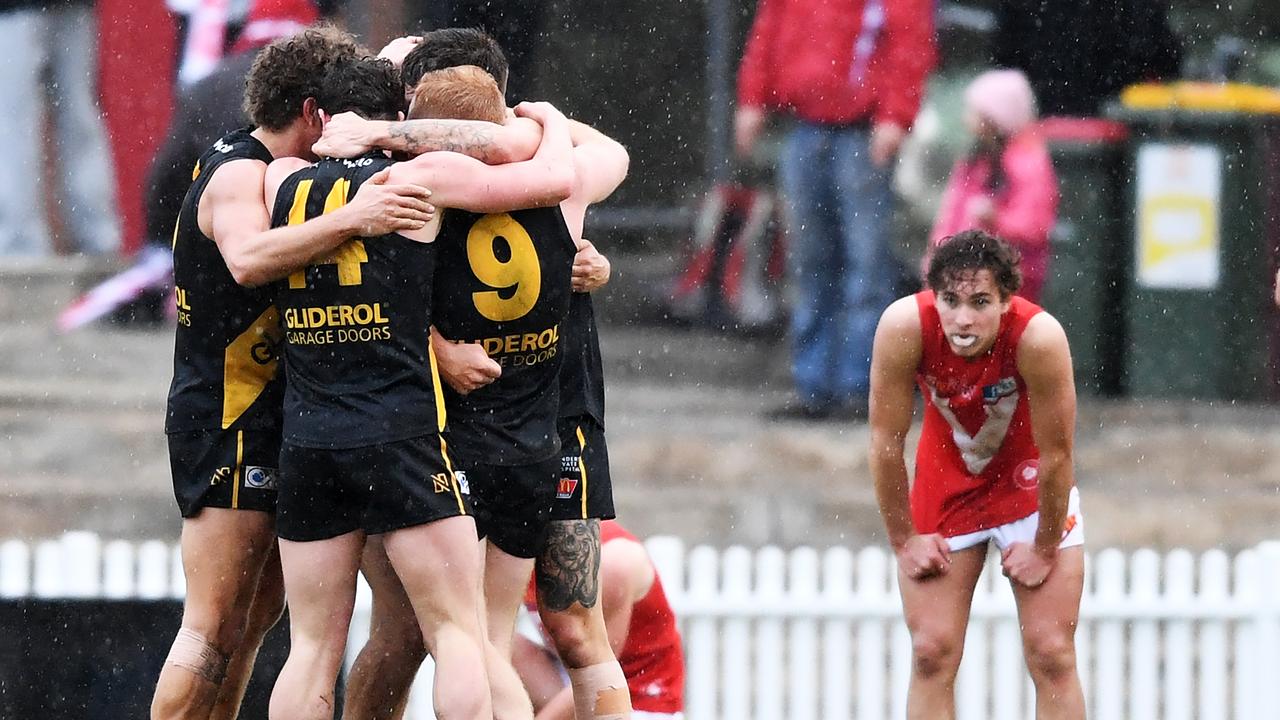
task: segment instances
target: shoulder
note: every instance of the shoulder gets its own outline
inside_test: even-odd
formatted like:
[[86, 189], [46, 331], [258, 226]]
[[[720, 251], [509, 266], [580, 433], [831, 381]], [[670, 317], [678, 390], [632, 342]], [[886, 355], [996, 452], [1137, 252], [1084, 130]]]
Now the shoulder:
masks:
[[879, 324], [877, 334], [898, 334], [905, 335], [910, 334], [918, 336], [922, 325], [920, 302], [918, 295], [909, 295], [894, 301], [882, 314]]
[[653, 570], [644, 546], [636, 540], [619, 536], [602, 543], [601, 562], [602, 587], [607, 589], [612, 582], [620, 595], [634, 601], [644, 596], [652, 582]]
[[220, 164], [214, 168], [207, 182], [206, 191], [213, 196], [237, 196], [256, 191], [260, 195], [268, 165], [264, 161], [253, 158], [235, 158]]
[[1017, 344], [1017, 360], [1020, 372], [1025, 376], [1029, 374], [1040, 376], [1056, 374], [1058, 368], [1066, 367], [1066, 373], [1070, 373], [1070, 351], [1066, 334], [1061, 324], [1049, 313], [1041, 311], [1030, 318]]
[[288, 157], [275, 160], [265, 169], [265, 182], [269, 185], [279, 185], [290, 175], [297, 171], [310, 165], [307, 161], [300, 158], [292, 157]]

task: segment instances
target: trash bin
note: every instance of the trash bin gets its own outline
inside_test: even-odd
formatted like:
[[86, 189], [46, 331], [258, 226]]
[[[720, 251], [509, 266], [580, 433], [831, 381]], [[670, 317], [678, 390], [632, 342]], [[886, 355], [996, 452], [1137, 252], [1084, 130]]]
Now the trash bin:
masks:
[[1130, 126], [1128, 208], [1125, 217], [1132, 250], [1129, 265], [1133, 275], [1125, 299], [1125, 389], [1130, 396], [1238, 400], [1275, 399], [1279, 332], [1272, 288], [1280, 239], [1280, 117], [1264, 102], [1267, 92], [1253, 87], [1234, 95], [1230, 86], [1181, 85], [1168, 90], [1162, 101], [1158, 93], [1129, 89], [1108, 115]]
[[1050, 237], [1051, 261], [1041, 304], [1062, 323], [1070, 343], [1077, 390], [1082, 393], [1113, 396], [1121, 392], [1124, 316], [1122, 308], [1126, 289], [1128, 248], [1123, 236], [1123, 165], [1127, 126], [1107, 119], [1052, 117], [1041, 121], [1039, 128], [1051, 154], [1060, 189], [1058, 221]]

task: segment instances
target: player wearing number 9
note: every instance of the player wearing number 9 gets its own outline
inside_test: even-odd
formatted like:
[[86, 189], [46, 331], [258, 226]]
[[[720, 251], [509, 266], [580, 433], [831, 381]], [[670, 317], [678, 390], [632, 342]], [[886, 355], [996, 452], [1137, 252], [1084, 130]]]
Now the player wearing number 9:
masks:
[[[485, 641], [477, 613], [481, 567], [475, 550], [476, 528], [465, 486], [455, 475], [449, 449], [441, 437], [445, 417], [429, 342], [439, 219], [420, 229], [352, 240], [276, 286], [286, 338], [287, 391], [277, 527], [291, 616], [292, 651], [273, 692], [271, 717], [316, 718], [332, 713], [334, 686], [342, 658], [365, 536], [378, 538], [418, 617], [422, 639], [436, 654], [437, 711], [444, 717], [492, 718], [489, 687], [485, 681]], [[376, 151], [351, 160], [277, 161], [267, 169], [265, 189], [275, 225], [293, 224], [340, 208], [372, 175], [390, 167], [390, 182], [429, 186], [437, 207], [488, 212], [515, 206], [556, 205], [572, 189], [571, 147], [564, 118], [546, 111], [543, 141], [531, 161], [491, 167], [453, 153], [436, 153], [398, 164]], [[317, 101], [325, 109], [394, 119], [404, 99], [398, 75], [386, 61], [359, 59], [332, 70]]]

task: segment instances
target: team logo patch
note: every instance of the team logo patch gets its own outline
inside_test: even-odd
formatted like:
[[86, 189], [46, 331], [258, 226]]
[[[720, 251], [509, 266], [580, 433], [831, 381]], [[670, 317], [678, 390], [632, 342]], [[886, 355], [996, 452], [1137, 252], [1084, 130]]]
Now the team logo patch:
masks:
[[469, 485], [465, 471], [458, 470], [453, 473], [461, 493], [465, 495], [469, 495]]
[[1025, 490], [1035, 489], [1038, 485], [1038, 460], [1029, 460], [1020, 464], [1014, 471], [1013, 480], [1018, 487]]
[[579, 482], [576, 478], [561, 478], [558, 483], [557, 490], [557, 499], [571, 499]]
[[275, 490], [277, 487], [277, 469], [257, 466], [246, 466], [244, 476], [244, 483], [246, 487], [257, 489], [270, 490]]
[[226, 465], [215, 470], [210, 479], [210, 485], [218, 485], [229, 477], [232, 473], [232, 468]]
[[1013, 394], [1017, 389], [1017, 384], [1015, 378], [1009, 377], [999, 380], [997, 383], [982, 387], [983, 401], [989, 404], [997, 401], [1001, 398]]

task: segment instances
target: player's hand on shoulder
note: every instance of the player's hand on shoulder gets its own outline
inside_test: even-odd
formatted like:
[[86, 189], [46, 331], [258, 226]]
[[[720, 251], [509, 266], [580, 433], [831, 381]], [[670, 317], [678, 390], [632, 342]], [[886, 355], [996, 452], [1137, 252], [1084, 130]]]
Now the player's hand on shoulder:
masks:
[[917, 535], [910, 536], [902, 545], [895, 550], [900, 569], [911, 579], [920, 580], [943, 574], [950, 568], [950, 549], [945, 538], [938, 534]]
[[534, 102], [527, 101], [521, 103], [515, 107], [514, 112], [517, 117], [524, 117], [532, 119], [545, 126], [548, 120], [554, 118], [564, 118], [563, 114], [549, 102], [542, 101]]
[[432, 346], [436, 355], [437, 365], [441, 378], [454, 390], [460, 394], [465, 395], [481, 388], [497, 380], [501, 375], [501, 366], [489, 356], [482, 346], [476, 343], [435, 342], [434, 337]]
[[401, 67], [406, 56], [423, 41], [421, 36], [405, 36], [394, 39], [390, 42], [379, 52], [378, 57], [389, 60], [397, 68]]
[[312, 151], [320, 157], [349, 158], [361, 155], [374, 147], [369, 131], [369, 122], [353, 112], [343, 112], [328, 118], [324, 124], [321, 136], [317, 142], [313, 144]]
[[1035, 588], [1043, 584], [1052, 570], [1056, 557], [1056, 548], [1046, 552], [1029, 543], [1013, 543], [1002, 552], [1002, 568], [1003, 574], [1024, 587]]
[[356, 194], [344, 209], [353, 215], [357, 236], [374, 237], [390, 233], [417, 230], [422, 228], [434, 218], [435, 207], [429, 202], [431, 191], [417, 185], [388, 183], [390, 169], [383, 169], [372, 176], [360, 186]]
[[585, 239], [577, 239], [575, 243], [577, 250], [574, 258], [572, 272], [572, 287], [575, 292], [585, 293], [592, 292], [607, 284], [611, 275], [611, 265], [607, 257], [600, 253], [591, 242]]

